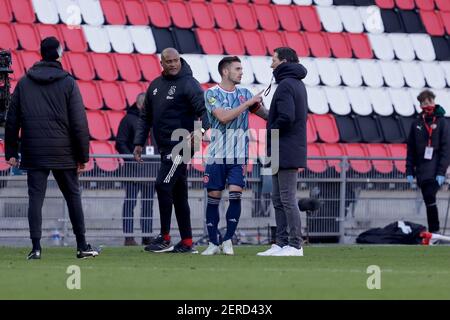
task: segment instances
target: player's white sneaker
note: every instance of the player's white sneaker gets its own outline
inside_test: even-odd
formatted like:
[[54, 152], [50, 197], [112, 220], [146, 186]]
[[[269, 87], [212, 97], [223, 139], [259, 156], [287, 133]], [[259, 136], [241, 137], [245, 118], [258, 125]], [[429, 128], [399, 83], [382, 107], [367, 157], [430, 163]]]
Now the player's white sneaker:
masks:
[[209, 242], [209, 245], [206, 250], [201, 253], [201, 255], [215, 255], [220, 253], [220, 248], [219, 246], [214, 244], [214, 243]]
[[234, 255], [234, 252], [231, 239], [227, 240], [222, 243], [222, 252], [226, 255]]
[[273, 256], [303, 256], [303, 248], [298, 249], [294, 247], [288, 245], [286, 246], [285, 246], [280, 250], [271, 255]]
[[271, 256], [275, 253], [283, 249], [279, 246], [275, 244], [271, 244], [273, 245], [267, 250], [262, 252], [257, 253], [257, 256]]

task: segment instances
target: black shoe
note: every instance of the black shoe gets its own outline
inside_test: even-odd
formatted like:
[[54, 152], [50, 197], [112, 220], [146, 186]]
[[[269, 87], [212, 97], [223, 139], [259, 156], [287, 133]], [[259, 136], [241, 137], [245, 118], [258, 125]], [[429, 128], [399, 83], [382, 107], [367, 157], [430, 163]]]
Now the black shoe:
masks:
[[92, 248], [90, 244], [87, 244], [87, 245], [86, 249], [82, 250], [79, 249], [78, 248], [76, 257], [79, 259], [82, 259], [90, 257], [95, 257], [99, 255], [99, 251], [95, 249]]
[[181, 240], [180, 242], [176, 244], [171, 252], [172, 253], [189, 253], [196, 254], [199, 252], [193, 247], [195, 246], [189, 246], [185, 245]]
[[161, 253], [162, 252], [167, 252], [172, 251], [174, 247], [172, 246], [170, 241], [165, 241], [162, 235], [157, 235], [159, 236], [155, 239], [148, 245], [144, 248], [145, 251]]
[[27, 256], [27, 260], [40, 259], [41, 259], [41, 250], [32, 250]]
[[152, 244], [155, 239], [154, 237], [143, 237], [142, 240], [142, 245], [147, 246], [151, 244]]

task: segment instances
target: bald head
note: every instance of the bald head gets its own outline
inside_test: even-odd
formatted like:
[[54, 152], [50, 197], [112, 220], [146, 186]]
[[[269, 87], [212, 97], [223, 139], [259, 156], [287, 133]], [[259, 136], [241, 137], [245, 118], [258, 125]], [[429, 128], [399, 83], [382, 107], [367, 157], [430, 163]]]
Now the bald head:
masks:
[[161, 64], [165, 75], [169, 75], [174, 76], [178, 74], [181, 69], [181, 64], [180, 55], [178, 51], [176, 49], [172, 48], [167, 48], [162, 51], [161, 56]]

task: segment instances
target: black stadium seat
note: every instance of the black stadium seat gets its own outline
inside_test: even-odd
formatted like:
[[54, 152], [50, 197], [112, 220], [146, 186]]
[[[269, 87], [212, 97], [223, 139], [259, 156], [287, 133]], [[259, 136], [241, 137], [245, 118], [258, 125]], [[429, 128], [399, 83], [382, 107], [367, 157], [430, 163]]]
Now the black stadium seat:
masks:
[[177, 47], [182, 54], [200, 54], [201, 52], [201, 48], [200, 48], [193, 31], [189, 29], [180, 29], [176, 27], [172, 28], [172, 33], [175, 39], [177, 46]]
[[176, 46], [175, 41], [169, 28], [158, 28], [152, 27], [152, 30], [154, 38], [156, 43], [157, 51], [159, 54], [163, 50], [168, 47], [172, 47], [175, 48]]
[[425, 32], [425, 28], [420, 18], [418, 13], [414, 10], [399, 10], [399, 14], [402, 20], [404, 26], [407, 33], [423, 33]]
[[377, 122], [375, 118], [371, 116], [355, 116], [358, 126], [360, 130], [363, 142], [372, 143], [378, 143], [383, 142], [384, 138]]
[[411, 129], [411, 127], [416, 118], [417, 117], [414, 116], [410, 117], [399, 117], [399, 121], [401, 125], [402, 130], [405, 137], [405, 141], [407, 140]]
[[450, 40], [443, 37], [431, 37], [431, 38], [436, 56], [436, 60], [442, 61], [446, 61], [450, 60]]
[[381, 11], [380, 9], [385, 32], [388, 33], [404, 33], [405, 31], [400, 17], [397, 12], [398, 11], [383, 9]]
[[385, 142], [390, 143], [401, 143], [405, 142], [405, 137], [404, 137], [402, 129], [398, 119], [394, 116], [384, 117], [379, 116], [381, 117], [377, 117], [377, 120], [382, 131], [384, 138]]
[[362, 140], [361, 134], [359, 130], [358, 126], [355, 120], [355, 116], [351, 115], [347, 115], [349, 116], [337, 116], [335, 117], [337, 126], [339, 131], [340, 141], [342, 142], [346, 142], [350, 143], [355, 142], [361, 142]]

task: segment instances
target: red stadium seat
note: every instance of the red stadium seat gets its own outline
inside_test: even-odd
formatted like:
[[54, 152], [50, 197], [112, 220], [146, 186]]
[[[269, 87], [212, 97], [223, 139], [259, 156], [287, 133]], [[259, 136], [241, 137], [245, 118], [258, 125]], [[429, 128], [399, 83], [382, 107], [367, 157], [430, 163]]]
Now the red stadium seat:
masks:
[[34, 23], [36, 19], [35, 13], [34, 9], [30, 0], [12, 0], [11, 2], [10, 0], [11, 7], [16, 21], [22, 23]]
[[[90, 146], [93, 154], [98, 155], [113, 155], [118, 154], [115, 149], [114, 144], [108, 141], [91, 141]], [[100, 169], [104, 171], [109, 172], [116, 171], [119, 167], [119, 160], [116, 158], [103, 158], [95, 157], [95, 162]]]
[[[309, 159], [311, 160], [307, 160], [307, 168], [311, 171], [315, 173], [322, 173], [326, 171], [327, 169], [327, 164], [325, 160], [316, 160]], [[308, 157], [323, 157], [324, 155], [321, 146], [321, 144], [308, 143], [307, 147], [307, 151]]]
[[415, 6], [414, 0], [395, 0], [396, 4], [397, 7], [403, 10], [412, 10], [416, 7]]
[[239, 25], [241, 29], [248, 30], [256, 30], [258, 27], [258, 23], [256, 15], [253, 9], [250, 5], [246, 4], [239, 4], [233, 3], [232, 6], [233, 11]]
[[311, 32], [318, 32], [322, 30], [320, 19], [316, 10], [314, 6], [296, 6], [296, 10], [298, 18], [299, 19], [303, 29], [304, 30]]
[[297, 32], [284, 31], [283, 34], [284, 41], [288, 47], [289, 47], [293, 48], [296, 52], [298, 56], [302, 57], [306, 57], [310, 56], [310, 50], [307, 42], [305, 38], [303, 33]]
[[[5, 157], [0, 157], [0, 171], [5, 171], [10, 169], [10, 167], [7, 163]], [[0, 140], [0, 154], [4, 154], [5, 152], [4, 142]]]
[[58, 25], [43, 24], [39, 23], [34, 26], [38, 29], [36, 29], [38, 34], [39, 34], [41, 40], [48, 37], [52, 36], [57, 38], [60, 42], [64, 49], [65, 49], [64, 37], [63, 36], [57, 26]]
[[352, 52], [351, 47], [347, 40], [347, 38], [344, 33], [326, 33], [331, 50], [332, 53], [335, 58], [351, 58], [352, 56]]
[[278, 31], [279, 27], [279, 22], [278, 17], [275, 12], [272, 5], [254, 5], [254, 9], [258, 20], [260, 25], [264, 30], [271, 31]]
[[25, 50], [36, 51], [40, 50], [40, 37], [39, 35], [32, 24], [21, 24], [15, 23], [17, 24], [13, 24], [16, 34], [20, 44], [21, 48]]
[[444, 26], [441, 17], [440, 13], [438, 11], [430, 10], [420, 10], [420, 16], [423, 23], [428, 34], [429, 34], [433, 36], [443, 36], [445, 33]]
[[299, 19], [295, 11], [295, 7], [289, 6], [277, 5], [279, 6], [274, 6], [275, 11], [278, 17], [278, 19], [282, 28], [287, 31], [299, 31], [301, 27]]
[[434, 10], [435, 6], [434, 0], [415, 0], [416, 6], [418, 9], [425, 10]]
[[93, 80], [95, 77], [95, 70], [91, 59], [89, 53], [68, 52], [63, 56], [67, 57], [72, 67], [73, 74], [77, 79], [84, 80]]
[[9, 0], [0, 0], [0, 9], [1, 7], [0, 14], [0, 23], [3, 22], [9, 23], [10, 22], [13, 20], [13, 17], [11, 5], [10, 6]]
[[125, 11], [123, 7], [123, 2], [119, 0], [100, 0], [101, 5], [103, 13], [105, 17], [107, 23], [111, 25], [125, 25], [127, 21]]
[[[347, 143], [349, 144], [343, 144], [344, 149], [347, 156], [352, 157], [369, 157], [368, 151], [366, 149], [363, 144], [351, 143]], [[354, 171], [360, 173], [364, 174], [369, 172], [372, 170], [372, 166], [369, 160], [349, 160], [350, 166]]]
[[316, 142], [318, 137], [317, 136], [317, 129], [316, 129], [314, 124], [314, 120], [311, 119], [309, 115], [308, 117], [307, 126], [307, 142], [310, 143]]
[[122, 79], [129, 82], [135, 82], [140, 81], [142, 77], [139, 65], [134, 55], [128, 54], [114, 54], [115, 63], [118, 68], [119, 73]]
[[306, 38], [308, 43], [311, 50], [311, 54], [316, 57], [320, 57], [325, 58], [331, 57], [331, 50], [329, 44], [327, 40], [326, 33], [318, 32], [305, 32]]
[[270, 4], [271, 2], [271, 0], [252, 0], [252, 3], [257, 4]]
[[145, 5], [152, 25], [159, 28], [167, 28], [171, 26], [171, 20], [170, 15], [165, 2], [152, 0], [145, 0]]
[[367, 34], [361, 33], [347, 33], [348, 38], [354, 54], [356, 58], [361, 59], [372, 59], [373, 57], [373, 53]]
[[136, 57], [144, 77], [147, 81], [152, 81], [157, 77], [161, 75], [161, 66], [158, 57], [155, 55], [147, 55], [138, 54]]
[[221, 41], [225, 50], [226, 54], [233, 55], [243, 55], [245, 54], [245, 50], [244, 45], [239, 34], [236, 31], [232, 30], [219, 30]]
[[167, 4], [170, 15], [172, 18], [173, 22], [176, 27], [188, 29], [188, 28], [192, 28], [193, 24], [193, 20], [192, 15], [186, 3], [184, 2], [172, 1], [168, 1]]
[[110, 109], [115, 110], [124, 110], [126, 107], [126, 99], [121, 85], [117, 82], [112, 82], [100, 81], [99, 84], [102, 95], [105, 103]]
[[13, 70], [12, 77], [12, 79], [19, 80], [24, 74], [24, 69], [23, 64], [20, 58], [20, 55], [15, 51], [11, 51], [11, 55], [12, 63], [11, 69]]
[[[369, 156], [375, 158], [375, 157], [382, 158], [387, 158], [391, 157], [391, 154], [387, 145], [383, 144], [368, 144], [366, 145]], [[372, 160], [372, 163], [376, 171], [382, 174], [385, 174], [392, 173], [393, 169], [393, 162], [389, 160]]]
[[266, 46], [260, 32], [258, 31], [251, 31], [241, 30], [240, 34], [241, 34], [243, 42], [245, 45], [247, 54], [252, 56], [257, 55], [266, 55], [267, 53]]
[[109, 126], [109, 123], [106, 116], [104, 112], [99, 110], [90, 110], [86, 111], [90, 134], [93, 139], [98, 140], [108, 140], [111, 136], [111, 130]]
[[438, 9], [444, 11], [450, 11], [450, 2], [447, 0], [435, 0], [435, 3]]
[[395, 7], [395, 3], [394, 0], [375, 0], [376, 5], [382, 9], [393, 9]]
[[442, 20], [444, 24], [445, 29], [447, 34], [450, 35], [450, 10], [449, 12], [443, 11], [440, 12]]
[[18, 48], [18, 41], [16, 37], [15, 33], [12, 27], [6, 23], [0, 23], [0, 48], [5, 49], [14, 49]]
[[[326, 143], [325, 144], [321, 144], [321, 147], [323, 152], [323, 156], [330, 157], [343, 157], [345, 154], [345, 152], [340, 144], [334, 143], [330, 144]], [[341, 164], [342, 160], [336, 159], [337, 160], [332, 159], [328, 160], [327, 159], [328, 166], [334, 168], [336, 172], [340, 173], [342, 170]]]
[[91, 53], [91, 58], [98, 77], [103, 80], [108, 81], [113, 81], [117, 80], [118, 76], [118, 71], [116, 65], [114, 61], [113, 55], [109, 54], [99, 53]]
[[114, 111], [110, 110], [105, 112], [109, 123], [109, 125], [113, 133], [114, 137], [117, 137], [118, 128], [120, 124], [121, 121], [126, 114], [126, 112], [124, 111]]
[[70, 73], [73, 73], [73, 69], [72, 68], [69, 60], [67, 56], [63, 54], [63, 56], [61, 62], [63, 69]]
[[229, 30], [234, 30], [237, 26], [236, 18], [230, 5], [225, 1], [225, 3], [212, 3], [211, 5], [211, 9], [217, 24], [220, 29]]
[[91, 110], [97, 110], [102, 108], [103, 106], [102, 94], [96, 82], [94, 81], [84, 81], [78, 80], [77, 83], [79, 87], [85, 107]]
[[208, 3], [204, 2], [194, 2], [190, 1], [192, 2], [188, 2], [190, 10], [196, 26], [200, 28], [211, 29], [215, 27], [214, 17], [210, 7]]
[[[223, 54], [223, 49], [221, 41], [218, 33], [213, 29], [200, 29], [200, 28], [196, 30], [196, 31], [199, 42], [202, 49], [205, 54]], [[232, 31], [227, 31], [230, 32], [234, 32]]]
[[262, 34], [264, 41], [266, 47], [269, 54], [272, 54], [276, 48], [285, 46], [282, 35], [280, 32], [276, 31], [277, 32], [267, 31], [263, 31]]
[[63, 35], [66, 46], [70, 51], [79, 52], [86, 52], [88, 49], [87, 41], [86, 40], [83, 32], [82, 29], [71, 29], [66, 26], [66, 25], [61, 24], [59, 25], [62, 36]]
[[339, 141], [339, 133], [334, 116], [330, 114], [318, 115], [320, 114], [311, 114], [309, 118], [313, 121], [319, 137], [323, 142], [331, 143], [335, 143]]
[[[388, 144], [389, 152], [390, 150], [390, 155], [395, 158], [401, 158], [406, 159], [407, 151], [407, 149], [406, 144]], [[404, 160], [395, 160], [394, 162], [396, 170], [402, 173], [406, 173], [406, 161]]]
[[141, 0], [130, 0], [126, 1], [123, 1], [123, 4], [124, 10], [130, 24], [135, 25], [149, 25], [149, 18], [146, 10]]
[[35, 63], [41, 60], [41, 57], [39, 53], [34, 51], [17, 51], [18, 54], [20, 52], [22, 62], [25, 69], [25, 70], [29, 70]]
[[125, 94], [125, 96], [129, 106], [133, 105], [136, 101], [137, 95], [141, 93], [145, 93], [144, 89], [139, 82], [134, 82], [136, 83], [130, 82], [122, 82], [123, 91]]

